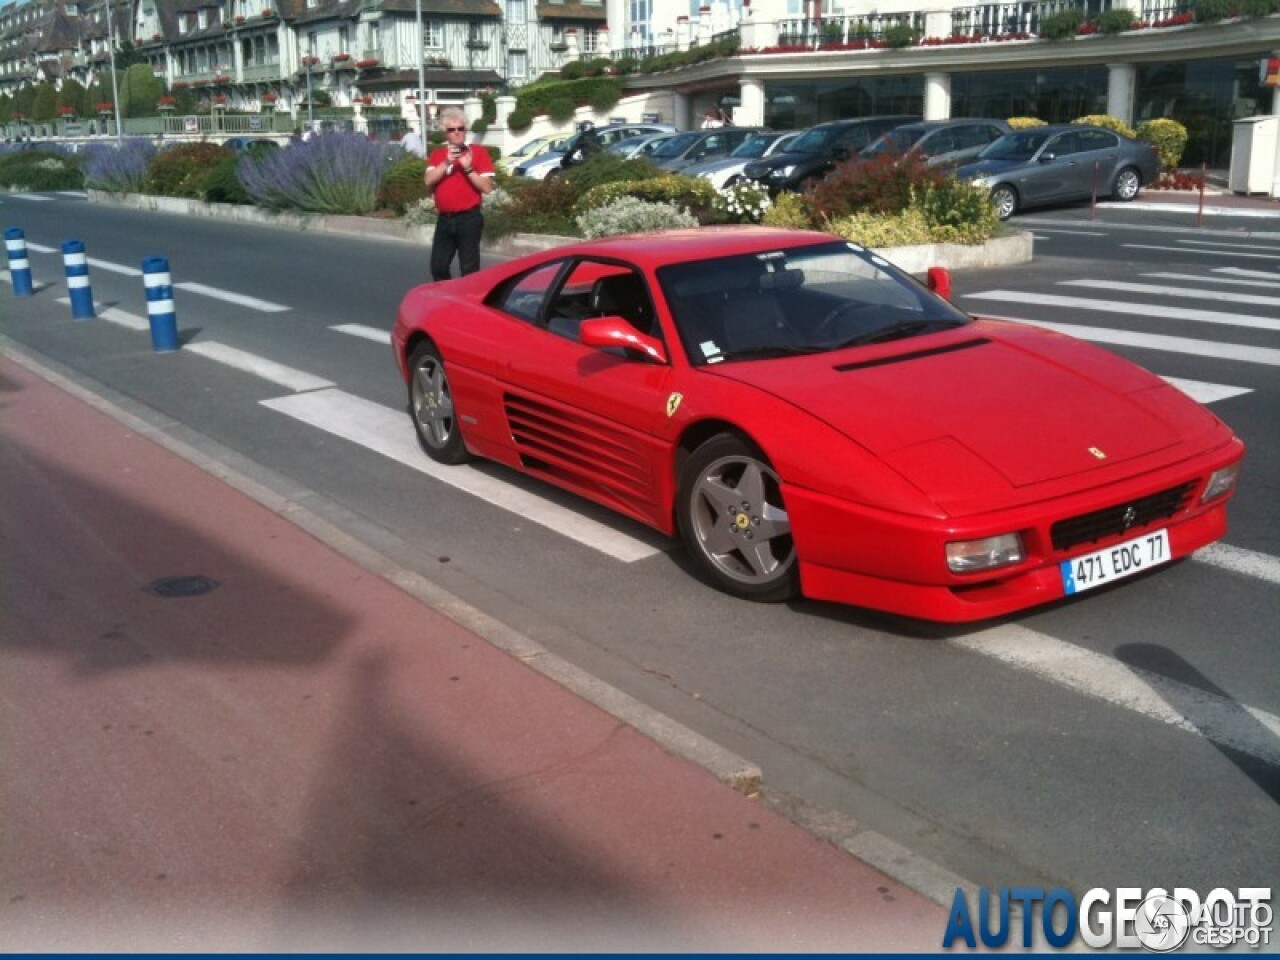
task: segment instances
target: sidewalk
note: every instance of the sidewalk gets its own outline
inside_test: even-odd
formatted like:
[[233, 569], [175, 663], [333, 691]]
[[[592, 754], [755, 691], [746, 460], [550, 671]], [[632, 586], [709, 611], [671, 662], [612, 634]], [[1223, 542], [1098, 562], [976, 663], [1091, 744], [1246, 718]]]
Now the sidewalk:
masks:
[[739, 793], [328, 546], [288, 520], [150, 439], [139, 425], [67, 392], [41, 366], [0, 356], [1, 657], [0, 746], [6, 767], [0, 791], [6, 853], [0, 865], [0, 949], [7, 951], [474, 951], [493, 950], [938, 951], [948, 912]]

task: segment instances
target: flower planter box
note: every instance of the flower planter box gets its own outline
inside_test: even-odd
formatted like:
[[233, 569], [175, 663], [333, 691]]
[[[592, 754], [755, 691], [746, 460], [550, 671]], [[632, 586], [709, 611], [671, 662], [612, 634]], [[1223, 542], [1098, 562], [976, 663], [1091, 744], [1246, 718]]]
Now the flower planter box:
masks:
[[356, 63], [357, 68], [362, 69], [372, 69], [380, 66], [380, 60], [376, 58], [370, 58], [361, 60]]

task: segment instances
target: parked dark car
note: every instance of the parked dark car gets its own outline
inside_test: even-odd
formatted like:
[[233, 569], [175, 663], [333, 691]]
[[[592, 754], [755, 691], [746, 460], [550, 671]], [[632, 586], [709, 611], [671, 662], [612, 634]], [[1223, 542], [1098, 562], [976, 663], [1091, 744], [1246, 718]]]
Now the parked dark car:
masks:
[[1128, 202], [1136, 197], [1141, 187], [1154, 181], [1160, 165], [1154, 145], [1126, 137], [1105, 128], [1087, 125], [1064, 124], [1022, 129], [1006, 134], [979, 154], [977, 160], [956, 168], [956, 175], [989, 189], [1000, 219], [1006, 219], [1021, 209], [1057, 203], [1090, 199], [1094, 194]]
[[949, 169], [974, 159], [988, 146], [1012, 130], [1007, 122], [1000, 119], [965, 118], [905, 124], [883, 134], [860, 152], [860, 157], [868, 159], [888, 154], [898, 156], [913, 152], [922, 157], [928, 166], [944, 169]]
[[679, 172], [696, 163], [726, 156], [760, 128], [752, 127], [725, 127], [684, 132], [659, 144], [647, 157], [660, 168], [669, 172]]
[[901, 125], [918, 121], [918, 116], [876, 116], [825, 122], [810, 128], [794, 141], [787, 150], [748, 164], [744, 170], [744, 176], [765, 185], [773, 195], [782, 190], [803, 190], [809, 183], [820, 179], [838, 163], [847, 160], [882, 134]]

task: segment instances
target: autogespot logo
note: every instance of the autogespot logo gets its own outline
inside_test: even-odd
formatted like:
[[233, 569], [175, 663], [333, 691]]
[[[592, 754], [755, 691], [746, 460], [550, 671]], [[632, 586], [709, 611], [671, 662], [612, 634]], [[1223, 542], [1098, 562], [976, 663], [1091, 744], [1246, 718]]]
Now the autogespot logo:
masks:
[[994, 899], [986, 888], [978, 889], [976, 911], [971, 909], [965, 890], [957, 888], [941, 945], [945, 950], [959, 945], [999, 949], [1019, 935], [1022, 948], [1046, 946], [1063, 950], [1079, 941], [1093, 949], [1143, 949], [1158, 953], [1172, 953], [1190, 942], [1196, 949], [1239, 947], [1257, 949], [1270, 945], [1273, 913], [1270, 888], [1214, 889], [1203, 899], [1190, 888], [1175, 888], [1171, 893], [1158, 887], [1144, 892], [1141, 888], [1091, 889], [1078, 900], [1064, 888], [1001, 887]]

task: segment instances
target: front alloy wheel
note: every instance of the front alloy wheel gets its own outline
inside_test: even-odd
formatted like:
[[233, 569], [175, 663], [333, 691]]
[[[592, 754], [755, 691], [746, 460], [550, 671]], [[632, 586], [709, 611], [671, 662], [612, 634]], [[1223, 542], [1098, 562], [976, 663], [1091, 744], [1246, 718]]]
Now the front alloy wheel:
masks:
[[413, 353], [410, 359], [409, 398], [410, 411], [421, 446], [432, 459], [450, 465], [462, 463], [469, 459], [454, 410], [453, 397], [443, 361], [435, 345], [425, 341]]
[[1012, 187], [1002, 184], [992, 189], [991, 198], [996, 210], [996, 214], [1001, 221], [1007, 220], [1017, 211], [1018, 203], [1017, 193]]
[[788, 515], [782, 500], [780, 478], [758, 450], [739, 436], [723, 434], [710, 439], [692, 453], [682, 472], [677, 510], [681, 535], [692, 558], [703, 573], [719, 588], [738, 597], [765, 602], [778, 602], [795, 596], [798, 591], [798, 571]]

